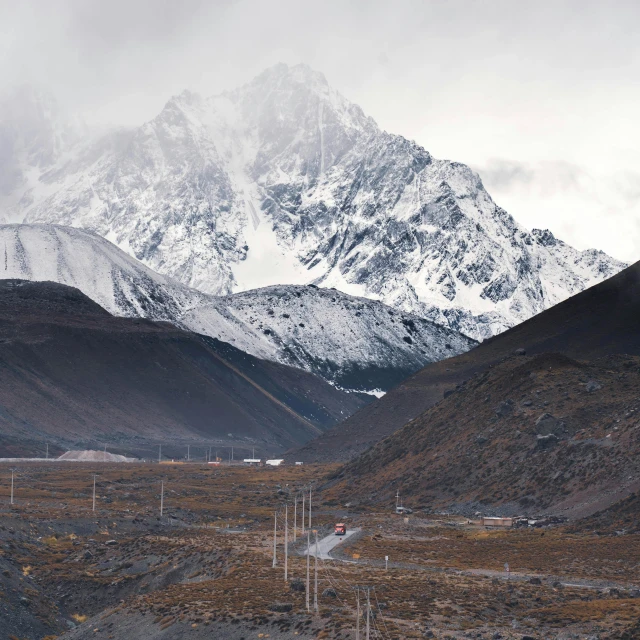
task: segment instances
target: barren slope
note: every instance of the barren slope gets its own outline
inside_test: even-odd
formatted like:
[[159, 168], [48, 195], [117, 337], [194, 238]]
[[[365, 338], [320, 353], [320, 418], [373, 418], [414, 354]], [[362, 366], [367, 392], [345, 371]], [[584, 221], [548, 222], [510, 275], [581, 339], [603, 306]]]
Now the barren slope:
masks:
[[581, 293], [459, 356], [431, 364], [410, 377], [383, 397], [363, 409], [346, 421], [292, 454], [298, 460], [349, 460], [416, 417], [442, 399], [445, 392], [452, 390], [475, 374], [511, 355], [517, 349], [524, 348], [529, 355], [550, 352], [562, 353], [574, 358], [588, 360], [612, 354], [640, 355], [640, 331], [638, 325], [640, 314], [640, 263], [636, 263], [619, 274]]
[[407, 506], [424, 508], [445, 507], [471, 514], [477, 509], [513, 514], [549, 512], [573, 517], [585, 515], [607, 507], [640, 487], [640, 403], [637, 393], [640, 383], [640, 357], [614, 356], [589, 363], [580, 362], [556, 353], [529, 357], [515, 356], [472, 378], [451, 395], [341, 469], [328, 495], [342, 501], [393, 504], [398, 489]]
[[117, 444], [168, 441], [223, 442], [271, 452], [306, 441], [363, 404], [363, 398], [341, 392], [312, 374], [275, 363], [262, 361], [217, 340], [177, 329], [169, 324], [137, 319], [115, 318], [75, 289], [58, 284], [0, 280], [0, 367], [3, 382], [0, 388], [0, 432], [5, 450], [13, 445], [26, 451], [43, 450], [45, 441], [62, 445], [101, 443]]

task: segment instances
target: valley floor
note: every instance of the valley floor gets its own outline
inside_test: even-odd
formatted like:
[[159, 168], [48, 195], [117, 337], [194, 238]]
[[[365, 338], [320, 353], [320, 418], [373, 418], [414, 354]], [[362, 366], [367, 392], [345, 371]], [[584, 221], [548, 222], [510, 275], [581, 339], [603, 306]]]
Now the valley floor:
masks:
[[[370, 587], [372, 638], [637, 638], [640, 615], [640, 534], [601, 535], [589, 527], [566, 526], [490, 531], [462, 517], [416, 513], [406, 518], [389, 511], [354, 512], [315, 503], [311, 522], [320, 539], [331, 535], [336, 520], [359, 532], [337, 543], [318, 563], [318, 614], [306, 612], [306, 537], [300, 530], [300, 499], [294, 511], [292, 498], [311, 485], [320, 485], [330, 466], [263, 468], [190, 465], [24, 463], [15, 470], [14, 505], [9, 505], [11, 466], [0, 464], [0, 637], [39, 640], [47, 637], [176, 640], [180, 638], [355, 638], [357, 596], [364, 612], [366, 587]], [[289, 498], [289, 575], [284, 579], [283, 504]], [[273, 568], [273, 512], [279, 511], [277, 566]], [[311, 605], [313, 609], [314, 561], [311, 557]], [[96, 477], [96, 511], [92, 510], [94, 473]], [[294, 512], [299, 518], [294, 542], [292, 522]], [[161, 482], [164, 487], [163, 513], [160, 517]], [[362, 617], [360, 631], [363, 639], [365, 621]], [[508, 561], [510, 576], [503, 569]]]

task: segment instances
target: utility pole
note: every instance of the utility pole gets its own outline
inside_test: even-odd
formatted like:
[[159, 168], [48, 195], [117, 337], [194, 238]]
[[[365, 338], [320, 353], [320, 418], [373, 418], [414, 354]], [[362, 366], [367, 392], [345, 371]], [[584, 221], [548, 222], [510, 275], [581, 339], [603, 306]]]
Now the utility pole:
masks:
[[308, 528], [311, 529], [311, 525], [312, 505], [312, 489], [310, 486], [309, 493], [309, 499], [308, 520]]
[[94, 474], [93, 477], [93, 494], [92, 507], [92, 511], [95, 512], [96, 502], [96, 474]]
[[304, 521], [305, 513], [305, 500], [306, 494], [304, 489], [303, 488], [302, 495], [302, 516], [301, 521], [302, 519], [301, 533], [304, 534], [305, 530], [305, 525]]
[[277, 541], [277, 511], [275, 511], [274, 514], [274, 525], [273, 548], [273, 556], [272, 567], [276, 567], [277, 563], [276, 547]]
[[284, 577], [286, 583], [288, 579], [288, 506], [289, 505], [285, 504], [285, 534], [284, 538], [285, 552], [285, 566]]
[[107, 462], [106, 461], [106, 447], [107, 449], [106, 443], [104, 447], [103, 457], [103, 461]]
[[158, 462], [159, 463], [161, 463], [161, 445], [159, 445]]
[[190, 460], [190, 445], [188, 445], [187, 450], [187, 462], [191, 461]]
[[318, 535], [317, 537], [318, 531], [314, 529], [315, 539], [315, 558], [314, 581], [314, 611], [318, 612], [319, 608], [318, 607]]
[[399, 489], [397, 490], [396, 499], [396, 512], [397, 512], [399, 501]]
[[231, 450], [231, 459], [233, 462], [234, 458], [234, 448], [232, 445]]
[[297, 496], [295, 496], [294, 499], [294, 513], [293, 538], [294, 543], [296, 540], [297, 520]]
[[356, 597], [357, 609], [356, 632], [356, 640], [360, 640], [360, 606], [359, 587], [356, 586]]
[[11, 485], [11, 495], [10, 504], [13, 505], [14, 503], [14, 471], [12, 468]]
[[308, 613], [310, 610], [310, 532], [311, 531], [307, 530], [307, 554], [306, 577], [306, 606]]
[[366, 629], [366, 640], [369, 640], [370, 636], [370, 587], [368, 587], [367, 590], [367, 606]]
[[160, 511], [160, 515], [162, 518], [163, 514], [164, 496], [164, 483], [165, 482], [161, 481], [161, 492]]
[[46, 458], [48, 461], [48, 453], [49, 447], [47, 442], [46, 447]]

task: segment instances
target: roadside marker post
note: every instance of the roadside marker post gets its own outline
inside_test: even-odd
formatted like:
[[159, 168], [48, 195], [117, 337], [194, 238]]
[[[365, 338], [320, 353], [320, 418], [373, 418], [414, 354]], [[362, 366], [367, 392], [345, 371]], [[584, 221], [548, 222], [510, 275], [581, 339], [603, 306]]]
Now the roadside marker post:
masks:
[[389, 557], [387, 554], [385, 557], [385, 570], [388, 570], [388, 563]]
[[274, 513], [274, 524], [273, 547], [273, 554], [272, 567], [275, 568], [277, 564], [276, 546], [277, 542], [277, 510]]

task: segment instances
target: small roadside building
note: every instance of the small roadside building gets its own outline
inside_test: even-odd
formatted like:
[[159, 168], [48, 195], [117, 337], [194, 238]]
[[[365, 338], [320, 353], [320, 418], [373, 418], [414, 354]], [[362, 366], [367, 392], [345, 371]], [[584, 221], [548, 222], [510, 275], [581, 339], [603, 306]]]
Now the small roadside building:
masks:
[[266, 460], [265, 464], [271, 466], [279, 466], [283, 464], [284, 460], [285, 459], [274, 459], [270, 460]]
[[261, 463], [261, 459], [249, 458], [243, 460], [244, 464], [255, 466], [259, 466]]
[[484, 515], [481, 519], [482, 526], [488, 527], [505, 528], [509, 528], [513, 526], [513, 517], [484, 517]]

